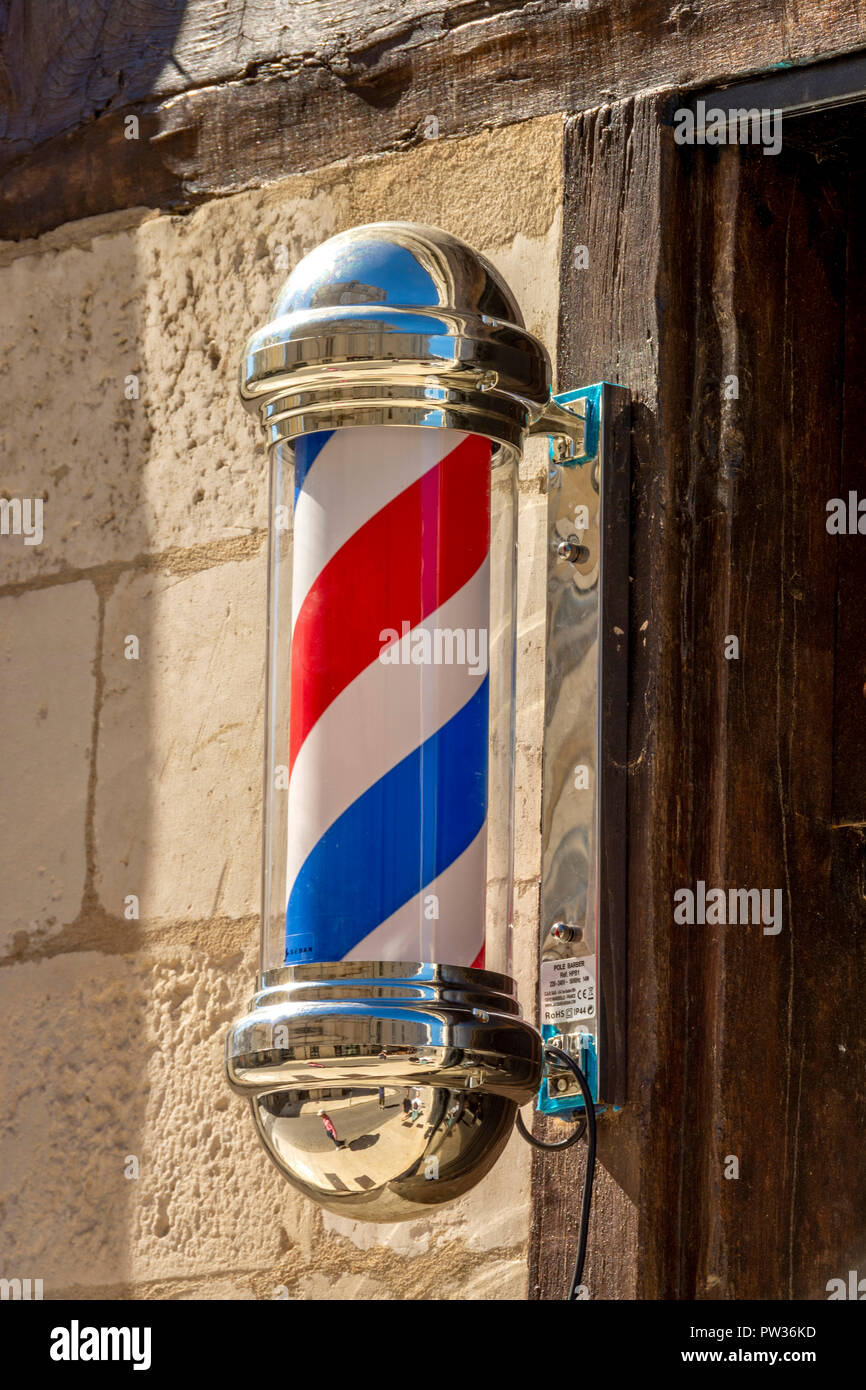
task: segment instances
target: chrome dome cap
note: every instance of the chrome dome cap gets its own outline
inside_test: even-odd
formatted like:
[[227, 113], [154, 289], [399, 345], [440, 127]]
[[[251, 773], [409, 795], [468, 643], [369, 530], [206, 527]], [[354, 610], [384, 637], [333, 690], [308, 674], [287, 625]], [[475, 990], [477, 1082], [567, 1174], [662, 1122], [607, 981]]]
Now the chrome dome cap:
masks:
[[458, 238], [437, 228], [397, 222], [367, 224], [339, 234], [312, 250], [293, 270], [274, 303], [272, 321], [251, 335], [244, 349], [240, 370], [240, 394], [248, 409], [259, 411], [270, 443], [291, 442], [302, 434], [335, 428], [390, 424], [450, 428], [485, 435], [508, 451], [521, 452], [524, 436], [549, 408], [552, 389], [552, 364], [543, 343], [526, 330], [515, 296], [487, 260]]

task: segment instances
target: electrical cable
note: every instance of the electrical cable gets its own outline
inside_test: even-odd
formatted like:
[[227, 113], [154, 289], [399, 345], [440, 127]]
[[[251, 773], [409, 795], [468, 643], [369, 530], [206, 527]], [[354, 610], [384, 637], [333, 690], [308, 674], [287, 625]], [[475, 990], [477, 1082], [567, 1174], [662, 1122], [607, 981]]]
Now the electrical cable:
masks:
[[579, 1066], [569, 1054], [558, 1048], [550, 1047], [545, 1050], [545, 1058], [552, 1058], [569, 1067], [574, 1074], [583, 1095], [587, 1126], [587, 1155], [581, 1207], [578, 1246], [568, 1298], [572, 1302], [578, 1298], [581, 1286], [586, 1253], [595, 1169], [597, 1144], [597, 1132], [594, 1102], [587, 1079]]
[[556, 1142], [550, 1142], [539, 1139], [530, 1132], [526, 1126], [519, 1111], [516, 1118], [516, 1125], [523, 1138], [532, 1146], [543, 1151], [561, 1151], [569, 1148], [581, 1139], [586, 1131], [586, 1120], [582, 1118], [576, 1122], [576, 1129], [564, 1139]]
[[528, 1132], [518, 1111], [517, 1127], [524, 1138], [535, 1147], [544, 1150], [562, 1150], [570, 1147], [587, 1132], [587, 1156], [583, 1187], [577, 1251], [567, 1301], [574, 1301], [579, 1298], [585, 1261], [596, 1162], [597, 1136], [595, 1106], [586, 1076], [573, 1058], [559, 1047], [546, 1047], [544, 1054], [545, 1061], [555, 1061], [572, 1071], [581, 1090], [585, 1108], [585, 1117], [578, 1125], [574, 1133], [565, 1140], [554, 1144], [538, 1140]]

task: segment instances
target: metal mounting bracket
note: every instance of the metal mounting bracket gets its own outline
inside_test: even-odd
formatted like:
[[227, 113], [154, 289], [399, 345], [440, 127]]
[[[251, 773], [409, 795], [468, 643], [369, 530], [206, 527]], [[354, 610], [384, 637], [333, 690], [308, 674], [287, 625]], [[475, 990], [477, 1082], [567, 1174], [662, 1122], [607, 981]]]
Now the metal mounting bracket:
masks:
[[571, 392], [551, 397], [542, 415], [528, 430], [529, 435], [547, 435], [549, 439], [549, 449], [552, 462], [567, 464], [584, 463], [592, 451], [592, 423], [593, 419], [591, 398], [579, 392]]
[[[546, 636], [545, 740], [543, 760], [540, 1006], [539, 1023], [545, 1040], [573, 1054], [588, 1080], [595, 1101], [618, 1105], [625, 1099], [625, 1050], [626, 808], [630, 449], [629, 394], [624, 388], [602, 383], [554, 397], [558, 409], [581, 420], [580, 448], [572, 434], [573, 457], [563, 457], [563, 446], [551, 444], [548, 489], [548, 594]], [[541, 1112], [565, 1117], [584, 1108], [578, 1086], [568, 1070], [548, 1068], [536, 1105]], [[556, 424], [562, 417], [551, 411], [542, 420]]]

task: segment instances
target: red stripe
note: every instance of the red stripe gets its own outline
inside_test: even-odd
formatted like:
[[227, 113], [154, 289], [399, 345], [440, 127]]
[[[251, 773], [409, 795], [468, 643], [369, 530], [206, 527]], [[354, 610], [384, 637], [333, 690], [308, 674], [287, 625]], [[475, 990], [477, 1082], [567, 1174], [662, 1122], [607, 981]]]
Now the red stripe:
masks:
[[292, 637], [290, 765], [310, 730], [336, 696], [377, 657], [382, 647], [380, 634], [385, 628], [400, 631], [405, 620], [413, 627], [457, 593], [479, 568], [489, 549], [490, 521], [490, 442], [472, 434], [428, 472], [390, 502], [346, 542], [316, 578], [299, 611]]
[[483, 969], [485, 961], [485, 947], [483, 944], [480, 951], [470, 968], [477, 969]]

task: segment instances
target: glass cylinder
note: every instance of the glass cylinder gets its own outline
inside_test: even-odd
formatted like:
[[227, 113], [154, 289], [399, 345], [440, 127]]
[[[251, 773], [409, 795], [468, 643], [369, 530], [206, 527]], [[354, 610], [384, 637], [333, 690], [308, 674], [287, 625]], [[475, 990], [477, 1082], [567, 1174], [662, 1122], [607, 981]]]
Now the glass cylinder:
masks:
[[272, 448], [269, 541], [268, 657], [261, 971], [288, 965], [346, 960], [430, 962], [511, 972], [511, 938], [515, 619], [516, 451], [454, 428], [401, 425], [350, 426], [306, 434]]

